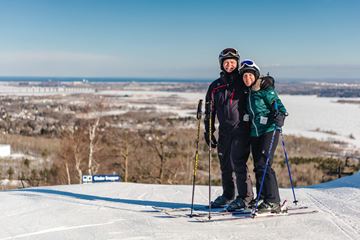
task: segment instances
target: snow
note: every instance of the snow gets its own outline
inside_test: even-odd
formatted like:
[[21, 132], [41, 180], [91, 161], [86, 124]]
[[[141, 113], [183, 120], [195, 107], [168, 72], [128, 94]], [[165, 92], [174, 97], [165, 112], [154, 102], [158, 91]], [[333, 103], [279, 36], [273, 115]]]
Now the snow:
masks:
[[[188, 218], [170, 218], [163, 213], [155, 212], [152, 207], [190, 207], [192, 187], [187, 185], [161, 185], [126, 183], [104, 183], [30, 188], [0, 192], [0, 240], [9, 239], [124, 239], [128, 240], [153, 239], [257, 239], [360, 239], [360, 173], [330, 182], [304, 188], [296, 188], [296, 195], [300, 204], [319, 211], [317, 214], [269, 218], [247, 219], [225, 222], [197, 223]], [[351, 143], [358, 147], [360, 146], [359, 105], [336, 103], [337, 98], [318, 98], [314, 96], [285, 96], [280, 96], [290, 114], [286, 121], [284, 132], [322, 139], [333, 138]], [[127, 95], [126, 99], [146, 100], [155, 97], [168, 97], [176, 95], [184, 99], [184, 103], [193, 103], [195, 108], [198, 99], [203, 98], [205, 93], [144, 92], [118, 92]], [[195, 205], [208, 204], [208, 186], [196, 186]], [[185, 109], [175, 106], [159, 106], [155, 108], [159, 111], [169, 111], [182, 115], [194, 115], [194, 109]], [[280, 189], [281, 198], [292, 203], [292, 189]], [[221, 193], [221, 187], [212, 187], [212, 200]], [[318, 128], [323, 131], [334, 131], [339, 135], [333, 135], [321, 132], [313, 132]], [[356, 139], [347, 138], [351, 133]]]
[[[192, 185], [166, 185], [123, 183], [104, 183], [31, 188], [0, 192], [0, 230], [0, 240], [11, 239], [124, 239], [128, 240], [139, 239], [257, 239], [360, 239], [360, 173], [351, 176], [342, 178], [331, 182], [309, 187], [295, 189], [299, 205], [305, 205], [320, 212], [314, 214], [268, 218], [242, 219], [225, 222], [198, 223], [189, 218], [170, 218], [163, 213], [155, 212], [152, 207], [190, 207]], [[195, 197], [196, 205], [208, 203], [208, 186], [196, 186]], [[281, 198], [293, 202], [291, 189], [280, 189]], [[221, 194], [221, 187], [212, 187], [212, 197]]]
[[[341, 98], [325, 98], [313, 96], [300, 96], [282, 95], [281, 98], [289, 113], [289, 116], [286, 120], [284, 130], [286, 134], [290, 134], [301, 135], [307, 137], [311, 137], [323, 140], [333, 139], [346, 142], [360, 148], [360, 106], [356, 104], [346, 104], [336, 102]], [[336, 135], [328, 134], [324, 131], [331, 131], [337, 134]], [[316, 128], [325, 132], [315, 132]], [[352, 134], [355, 138], [353, 139], [348, 138]]]

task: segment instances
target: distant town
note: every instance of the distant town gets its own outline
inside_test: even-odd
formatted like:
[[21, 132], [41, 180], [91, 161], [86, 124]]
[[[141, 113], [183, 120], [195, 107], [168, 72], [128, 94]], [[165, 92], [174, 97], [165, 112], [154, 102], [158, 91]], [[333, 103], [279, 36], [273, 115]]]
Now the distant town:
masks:
[[[161, 91], [193, 92], [206, 91], [208, 85], [211, 80], [168, 79], [118, 78], [60, 78], [30, 77], [0, 77], [0, 84], [1, 86], [0, 93], [23, 92], [31, 93], [48, 92], [59, 93], [63, 92], [72, 93], [90, 93], [99, 90], [104, 90], [104, 87], [108, 89], [117, 89], [126, 86], [134, 86], [146, 83], [152, 85], [155, 89], [158, 84], [158, 90]], [[309, 81], [280, 79], [275, 81], [275, 87], [280, 94], [299, 95], [315, 95], [320, 97], [360, 98], [360, 80], [336, 80], [332, 79], [328, 81], [326, 80], [319, 81], [319, 80]], [[350, 102], [354, 104], [359, 102]]]

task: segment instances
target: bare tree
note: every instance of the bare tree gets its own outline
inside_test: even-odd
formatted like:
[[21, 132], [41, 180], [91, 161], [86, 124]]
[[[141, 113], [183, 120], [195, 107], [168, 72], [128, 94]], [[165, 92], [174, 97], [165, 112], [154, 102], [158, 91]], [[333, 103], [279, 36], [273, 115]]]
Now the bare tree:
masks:
[[166, 141], [173, 135], [171, 134], [164, 134], [162, 135], [154, 133], [146, 136], [145, 135], [145, 140], [148, 145], [153, 149], [155, 150], [156, 154], [160, 161], [158, 178], [160, 183], [164, 183], [164, 178], [166, 159], [166, 153], [165, 148], [167, 147], [166, 145]]
[[97, 135], [97, 131], [99, 124], [100, 118], [96, 118], [96, 119], [93, 125], [89, 124], [89, 128], [88, 126], [89, 132], [89, 146], [88, 165], [88, 174], [91, 175], [92, 175], [98, 171], [99, 167], [99, 163], [98, 163], [94, 160], [94, 156], [95, 148], [97, 143], [95, 139]]
[[128, 180], [128, 167], [129, 151], [129, 143], [127, 139], [126, 138], [123, 142], [123, 151], [122, 149], [120, 153], [121, 155], [124, 160], [124, 181], [127, 182]]
[[78, 139], [73, 139], [75, 144], [73, 146], [72, 151], [73, 149], [73, 154], [75, 162], [75, 167], [78, 173], [79, 181], [80, 185], [82, 182], [82, 180], [83, 172], [81, 168], [81, 164], [83, 157], [82, 159], [81, 153], [82, 147], [80, 142], [77, 142]]
[[60, 166], [65, 170], [66, 182], [71, 185], [72, 181], [72, 177], [71, 176], [75, 173], [79, 179], [79, 183], [81, 183], [83, 174], [84, 162], [86, 154], [88, 150], [88, 146], [86, 140], [86, 133], [85, 130], [87, 129], [78, 125], [72, 129], [63, 134], [61, 142], [61, 149], [59, 153], [60, 160], [62, 160]]
[[65, 164], [65, 168], [67, 180], [67, 184], [70, 185], [71, 183], [71, 177], [69, 167], [68, 161], [64, 161], [66, 162], [63, 164]]
[[[121, 167], [120, 168], [123, 173], [123, 181], [128, 182], [129, 178], [129, 173], [130, 169], [129, 162], [130, 154], [133, 154], [136, 150], [139, 143], [139, 139], [135, 133], [120, 129], [112, 129], [107, 133], [109, 133], [108, 138], [111, 144], [111, 149], [112, 155], [110, 156], [114, 159], [112, 165], [113, 166]], [[120, 157], [120, 161], [118, 160]]]

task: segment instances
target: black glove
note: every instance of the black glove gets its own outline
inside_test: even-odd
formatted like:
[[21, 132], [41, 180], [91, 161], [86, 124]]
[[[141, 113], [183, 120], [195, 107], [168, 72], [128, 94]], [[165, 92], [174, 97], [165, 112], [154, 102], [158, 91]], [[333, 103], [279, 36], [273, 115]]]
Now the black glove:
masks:
[[[217, 141], [214, 135], [212, 133], [211, 138], [211, 146], [212, 148], [216, 148], [217, 146]], [[204, 132], [204, 137], [206, 142], [208, 146], [210, 145], [209, 140], [209, 134], [208, 132]]]
[[264, 76], [260, 78], [260, 89], [266, 89], [270, 87], [273, 87], [274, 89], [275, 85], [274, 86], [275, 81], [274, 78], [270, 76]]
[[287, 116], [287, 113], [278, 112], [274, 114], [273, 119], [274, 122], [276, 126], [281, 128], [282, 127], [284, 126], [285, 117]]

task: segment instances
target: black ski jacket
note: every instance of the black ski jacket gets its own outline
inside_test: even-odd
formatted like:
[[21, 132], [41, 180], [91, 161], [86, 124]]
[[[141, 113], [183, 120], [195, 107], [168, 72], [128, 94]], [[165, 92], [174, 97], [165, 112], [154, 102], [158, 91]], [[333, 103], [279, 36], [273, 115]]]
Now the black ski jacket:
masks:
[[205, 125], [205, 131], [209, 132], [210, 120], [210, 111], [212, 112], [211, 129], [213, 133], [215, 130], [215, 117], [216, 115], [219, 123], [219, 133], [230, 133], [235, 131], [233, 130], [239, 130], [245, 134], [249, 134], [249, 129], [250, 127], [248, 117], [246, 114], [247, 95], [248, 89], [244, 84], [237, 70], [235, 73], [227, 74], [223, 72], [221, 73], [219, 78], [211, 83], [206, 94], [205, 115], [204, 121]]

